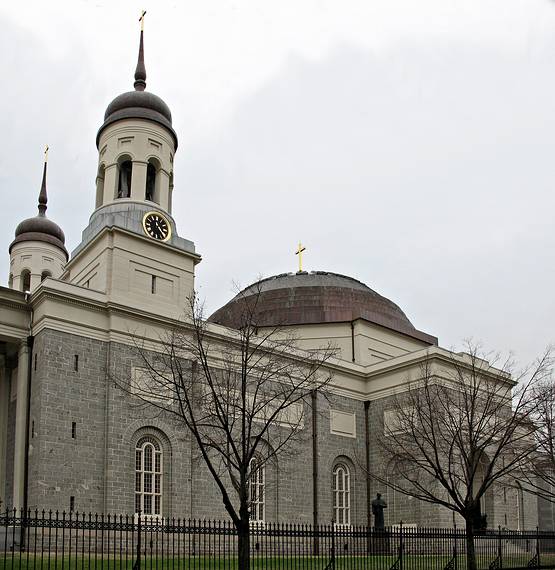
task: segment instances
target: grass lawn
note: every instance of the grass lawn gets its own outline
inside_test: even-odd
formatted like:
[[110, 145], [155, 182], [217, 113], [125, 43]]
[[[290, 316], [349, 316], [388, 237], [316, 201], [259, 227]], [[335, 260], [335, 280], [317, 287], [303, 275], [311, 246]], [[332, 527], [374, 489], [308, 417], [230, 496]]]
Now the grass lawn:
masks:
[[[77, 557], [35, 556], [24, 553], [15, 555], [0, 553], [0, 570], [60, 570], [64, 569], [87, 570], [103, 569], [108, 570], [132, 570], [135, 560], [131, 558], [127, 561], [117, 558]], [[238, 570], [237, 557], [215, 557], [199, 556], [197, 557], [145, 557], [141, 559], [141, 570]], [[330, 558], [309, 556], [295, 558], [254, 556], [251, 560], [251, 570], [325, 570]], [[372, 555], [370, 556], [356, 556], [338, 557], [335, 562], [335, 570], [389, 570], [397, 558], [389, 555]], [[451, 558], [447, 556], [414, 556], [408, 555], [403, 558], [402, 570], [443, 570]], [[502, 568], [526, 568], [529, 559], [523, 556], [516, 558], [504, 558]], [[487, 570], [493, 558], [479, 557], [478, 568]], [[550, 564], [555, 569], [555, 555], [543, 555], [542, 566]], [[461, 555], [457, 560], [457, 570], [465, 570], [465, 558]]]

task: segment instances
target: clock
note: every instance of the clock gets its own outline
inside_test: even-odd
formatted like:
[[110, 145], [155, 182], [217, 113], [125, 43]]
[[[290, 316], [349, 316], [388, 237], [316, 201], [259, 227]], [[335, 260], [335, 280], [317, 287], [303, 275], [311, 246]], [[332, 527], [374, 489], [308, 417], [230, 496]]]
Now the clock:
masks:
[[166, 242], [171, 236], [171, 226], [167, 218], [160, 213], [155, 211], [150, 211], [145, 214], [143, 218], [143, 228], [146, 234], [153, 239], [155, 239]]

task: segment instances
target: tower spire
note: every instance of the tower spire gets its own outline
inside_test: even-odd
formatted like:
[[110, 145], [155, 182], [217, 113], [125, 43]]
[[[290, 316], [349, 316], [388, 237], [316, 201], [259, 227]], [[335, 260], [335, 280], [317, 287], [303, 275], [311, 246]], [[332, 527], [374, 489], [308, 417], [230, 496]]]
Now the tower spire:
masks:
[[134, 77], [135, 79], [134, 86], [136, 91], [144, 91], [146, 87], [146, 69], [144, 61], [144, 42], [143, 38], [144, 34], [144, 18], [147, 12], [143, 10], [141, 16], [139, 20], [141, 24], [140, 40], [138, 58], [137, 64]]
[[46, 180], [47, 170], [48, 152], [49, 148], [47, 144], [45, 149], [44, 156], [44, 163], [42, 180], [41, 189], [39, 195], [38, 202], [38, 206], [39, 216], [44, 216], [47, 208], [47, 197]]

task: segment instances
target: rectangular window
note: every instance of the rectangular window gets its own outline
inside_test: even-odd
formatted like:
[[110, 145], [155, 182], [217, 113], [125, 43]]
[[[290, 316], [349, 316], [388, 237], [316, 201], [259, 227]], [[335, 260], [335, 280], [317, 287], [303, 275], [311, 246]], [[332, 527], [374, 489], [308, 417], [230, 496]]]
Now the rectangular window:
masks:
[[157, 276], [153, 275], [151, 277], [151, 293], [154, 294], [156, 293], [156, 277]]
[[34, 357], [34, 369], [36, 372], [37, 368], [37, 354], [35, 354]]
[[74, 357], [74, 371], [78, 371], [79, 367], [79, 355], [75, 354]]
[[75, 506], [75, 498], [74, 496], [70, 496], [70, 506], [69, 508], [70, 512], [74, 512]]
[[31, 429], [31, 438], [34, 438], [35, 430], [35, 423], [33, 419]]
[[72, 438], [75, 439], [76, 437], [76, 422], [72, 422], [72, 431], [71, 429]]

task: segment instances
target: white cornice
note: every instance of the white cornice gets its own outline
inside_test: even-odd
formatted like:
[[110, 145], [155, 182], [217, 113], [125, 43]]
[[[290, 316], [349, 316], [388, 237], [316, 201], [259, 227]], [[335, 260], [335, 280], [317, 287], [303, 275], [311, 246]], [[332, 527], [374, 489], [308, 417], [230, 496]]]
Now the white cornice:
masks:
[[[64, 311], [45, 308], [39, 319], [33, 326], [33, 335], [45, 329], [52, 329], [105, 342], [115, 342], [129, 346], [142, 346], [148, 350], [157, 350], [162, 342], [154, 336], [156, 330], [162, 331], [177, 327], [183, 331], [192, 330], [192, 325], [186, 321], [126, 306], [119, 303], [109, 302], [105, 294], [69, 283], [53, 279], [49, 279], [40, 285], [31, 298], [30, 303], [35, 310], [49, 302], [80, 307], [85, 312], [78, 323], [73, 319], [64, 317]], [[437, 347], [430, 347], [368, 366], [363, 366], [352, 362], [333, 359], [327, 362], [324, 367], [335, 378], [329, 388], [330, 393], [360, 401], [381, 399], [406, 389], [409, 370], [414, 370], [422, 363], [430, 358], [440, 363], [452, 364], [454, 358], [463, 366], [469, 366], [465, 357]], [[238, 344], [238, 332], [217, 324], [207, 323], [206, 336], [213, 344]], [[20, 295], [8, 294], [19, 301], [14, 303], [15, 308], [29, 309]], [[482, 372], [499, 380], [502, 372], [492, 368]], [[105, 314], [105, 322], [99, 325], [98, 317], [93, 319], [92, 314]], [[384, 386], [379, 380], [388, 377], [388, 385]], [[4, 300], [0, 289], [0, 304]], [[91, 312], [91, 317], [87, 319], [86, 312]], [[303, 358], [298, 353], [292, 358]], [[128, 328], [122, 331], [124, 323]], [[346, 386], [352, 382], [352, 387]]]

